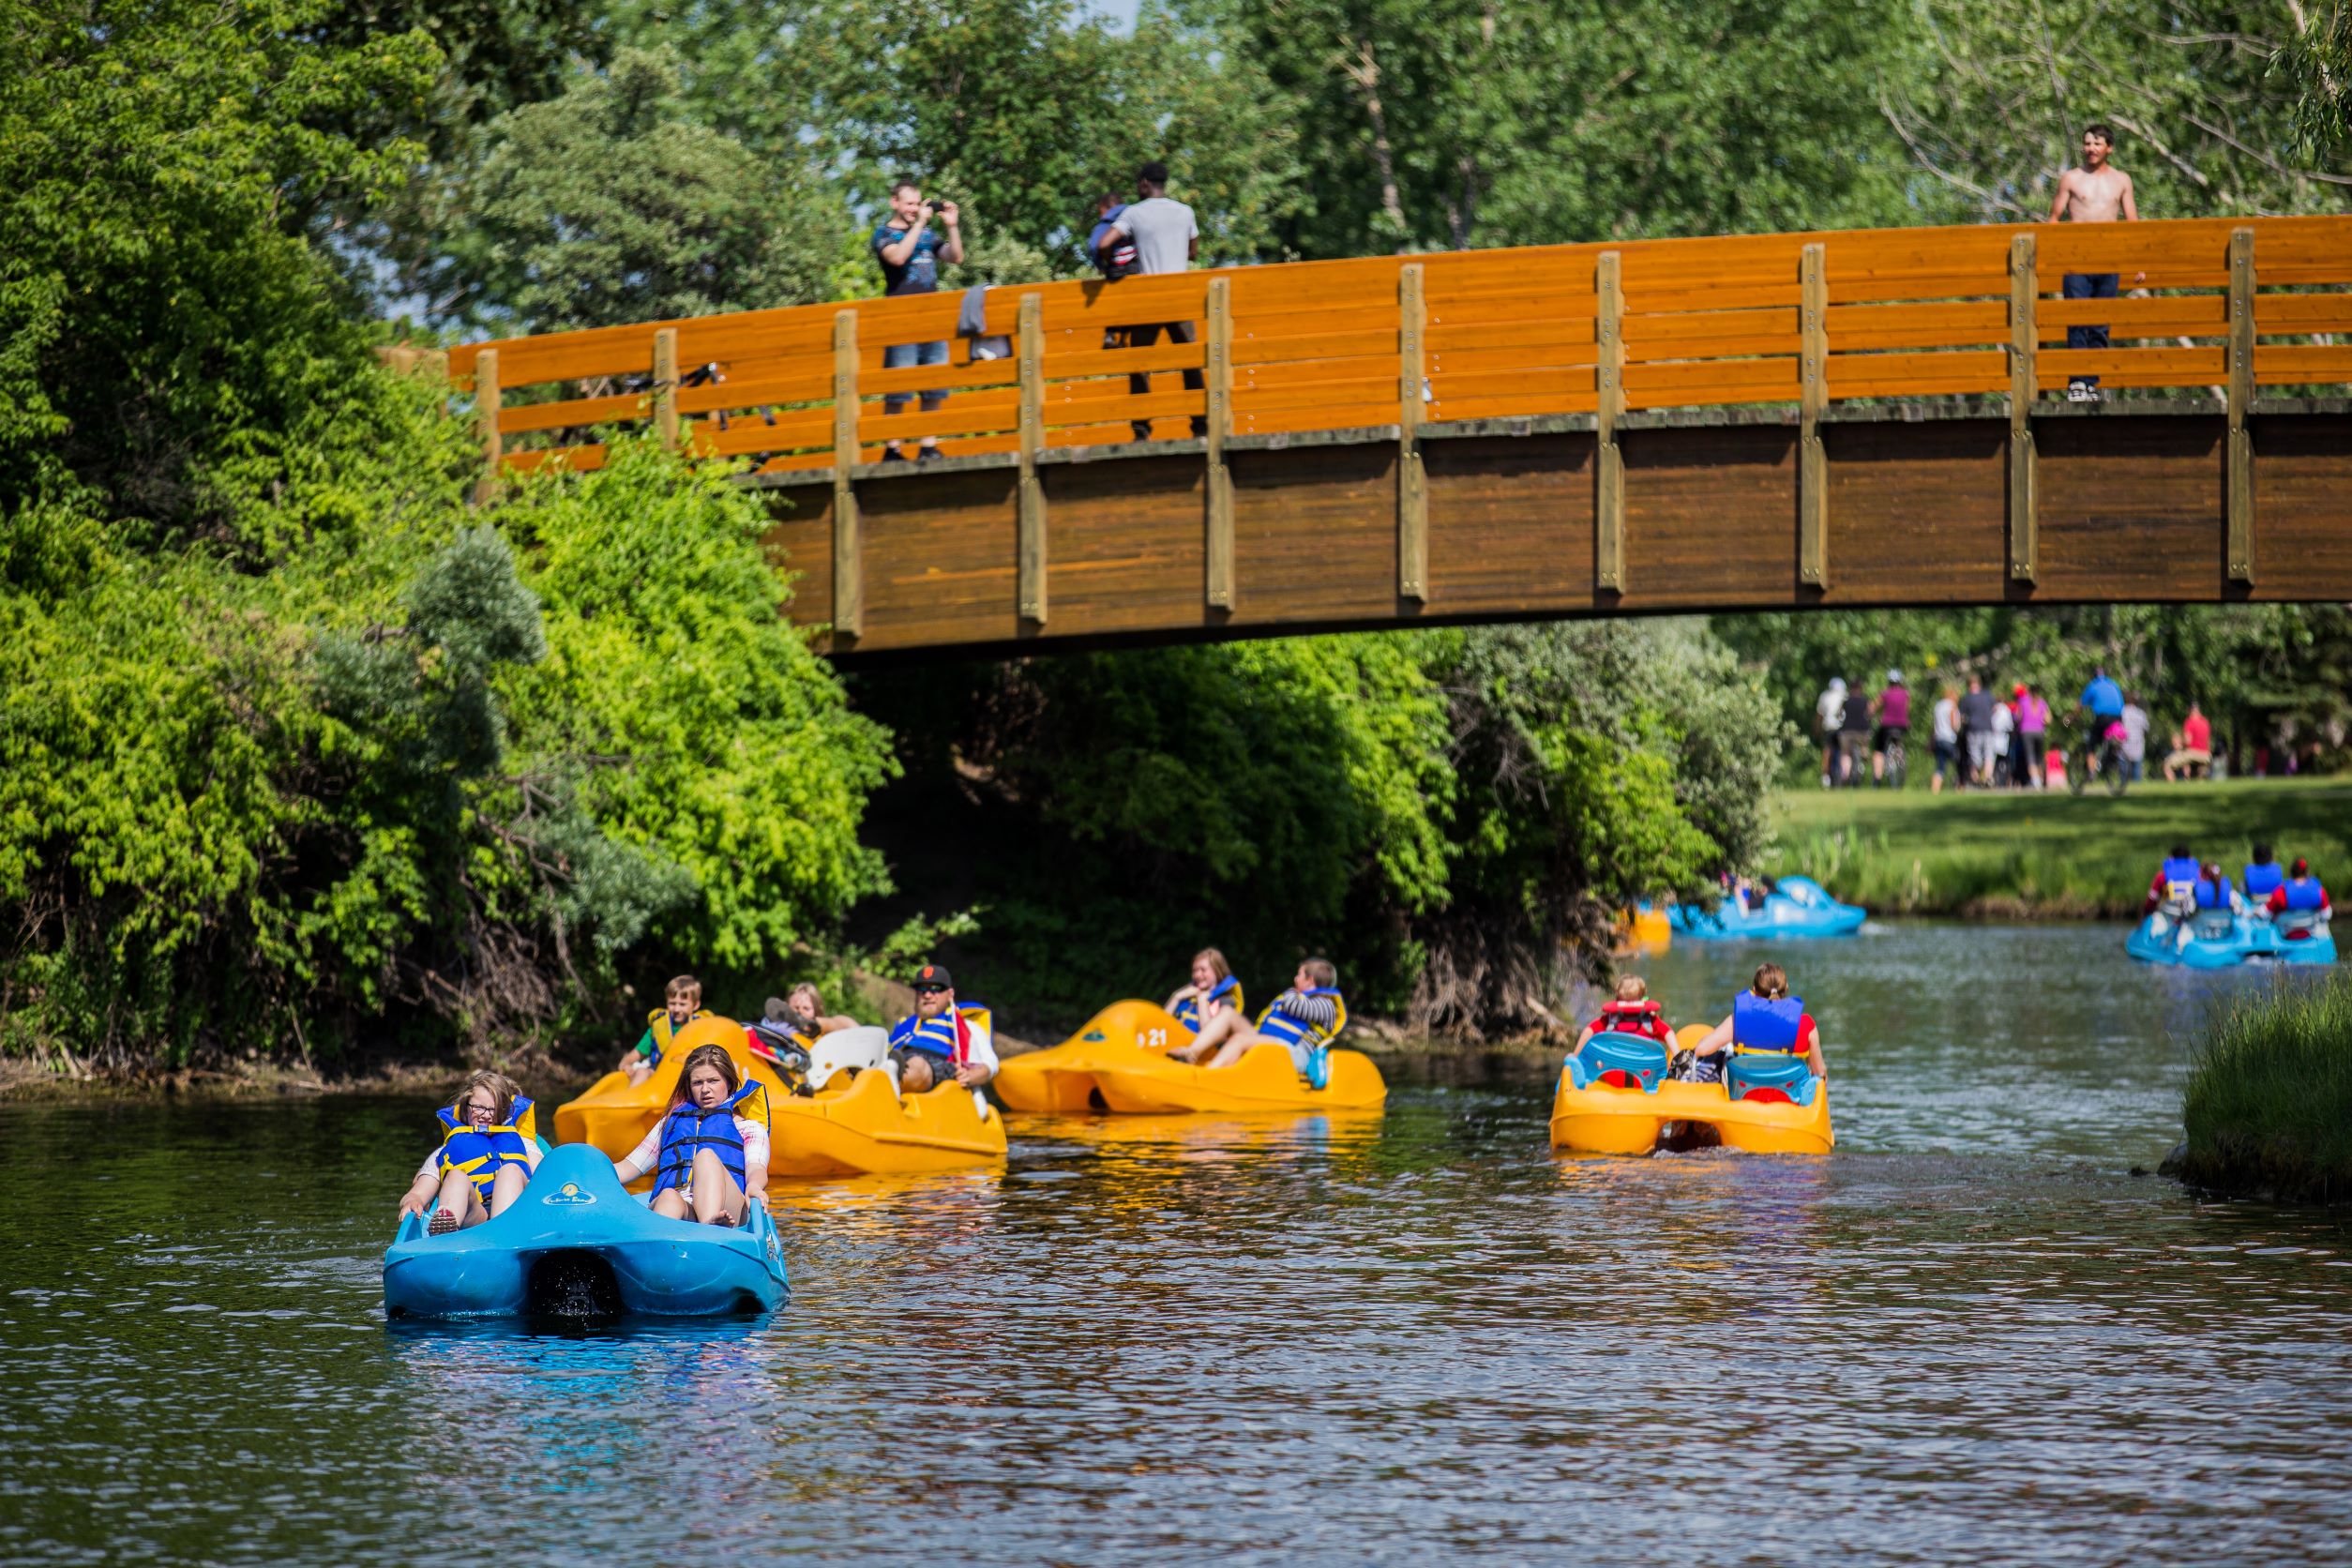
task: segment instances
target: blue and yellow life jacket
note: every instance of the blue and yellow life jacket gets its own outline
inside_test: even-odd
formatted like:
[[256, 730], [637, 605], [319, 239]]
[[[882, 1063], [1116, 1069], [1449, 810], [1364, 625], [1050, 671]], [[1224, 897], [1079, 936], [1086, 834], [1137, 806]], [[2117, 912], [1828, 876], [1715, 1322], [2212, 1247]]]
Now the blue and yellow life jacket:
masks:
[[1334, 1018], [1329, 1028], [1319, 1028], [1306, 1020], [1279, 1010], [1280, 997], [1259, 1015], [1256, 1026], [1257, 1033], [1268, 1039], [1290, 1046], [1304, 1044], [1312, 1048], [1325, 1048], [1343, 1032], [1348, 1022], [1348, 1010], [1342, 994], [1336, 989], [1318, 988], [1296, 993], [1305, 997], [1330, 998], [1335, 1006]]
[[2213, 910], [2228, 911], [2231, 907], [2231, 883], [2224, 875], [2217, 879], [2199, 878], [2194, 884], [2194, 905], [2199, 911]]
[[2201, 873], [2201, 867], [2195, 860], [2167, 857], [2162, 864], [2162, 873], [2165, 885], [2165, 902], [2175, 904], [2188, 904], [2194, 898], [2194, 886]]
[[1745, 990], [1735, 997], [1732, 1012], [1734, 1051], [1744, 1053], [1760, 1052], [1791, 1055], [1804, 1051], [1801, 1037], [1804, 1010], [1802, 997], [1766, 999]]
[[[1173, 1015], [1177, 1021], [1189, 1031], [1197, 1034], [1202, 1027], [1202, 998], [1187, 997], [1180, 1002]], [[1207, 1000], [1228, 998], [1231, 1006], [1238, 1011], [1246, 1011], [1241, 986], [1237, 976], [1229, 974], [1210, 990]]]
[[505, 1122], [477, 1129], [460, 1116], [459, 1102], [440, 1108], [436, 1114], [445, 1130], [438, 1167], [445, 1175], [452, 1169], [466, 1172], [484, 1203], [488, 1204], [498, 1169], [511, 1163], [528, 1168], [531, 1144], [528, 1129], [533, 1103], [520, 1094], [514, 1100]]
[[[655, 1009], [649, 1014], [648, 1030], [653, 1041], [653, 1048], [649, 1061], [651, 1065], [658, 1066], [665, 1051], [675, 1035], [667, 1006]], [[706, 1010], [698, 1008], [689, 1016], [688, 1024], [712, 1015]]]
[[2246, 896], [2251, 900], [2264, 900], [2284, 882], [2284, 869], [2274, 862], [2263, 864], [2246, 864], [2242, 868], [2242, 882]]
[[2318, 879], [2307, 876], [2289, 880], [2284, 882], [2285, 908], [2291, 912], [2315, 911], [2324, 907], [2326, 901], [2324, 889]]
[[892, 1049], [908, 1048], [943, 1057], [960, 1065], [967, 1060], [968, 1052], [964, 1030], [955, 1014], [943, 1014], [927, 1018], [916, 1014], [903, 1018], [892, 1030], [888, 1042]]
[[746, 1190], [746, 1143], [735, 1123], [736, 1108], [757, 1092], [764, 1094], [764, 1086], [754, 1079], [744, 1084], [720, 1105], [706, 1110], [686, 1100], [673, 1105], [662, 1123], [654, 1193], [687, 1185], [698, 1152], [706, 1148], [716, 1151], [739, 1190]]

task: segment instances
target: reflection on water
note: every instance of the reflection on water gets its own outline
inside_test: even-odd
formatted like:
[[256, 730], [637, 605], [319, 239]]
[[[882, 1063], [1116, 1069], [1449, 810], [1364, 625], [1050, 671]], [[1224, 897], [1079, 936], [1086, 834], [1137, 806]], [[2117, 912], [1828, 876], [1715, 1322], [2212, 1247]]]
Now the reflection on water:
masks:
[[[8, 1264], [0, 1293], [0, 1561], [414, 1561], [495, 1540], [506, 1556], [1063, 1561], [1823, 1559], [1927, 1562], [2340, 1560], [2352, 1540], [2352, 1247], [2326, 1216], [2202, 1202], [2125, 1170], [2170, 1143], [2188, 1030], [2213, 987], [2104, 960], [2119, 933], [1904, 929], [1781, 954], [1830, 1033], [1841, 1149], [1829, 1159], [1553, 1157], [1543, 1091], [1410, 1090], [1382, 1117], [1016, 1119], [1009, 1168], [956, 1177], [778, 1186], [793, 1297], [773, 1319], [553, 1332], [383, 1323], [378, 1264], [396, 1196], [430, 1132], [422, 1103], [0, 1108]], [[1719, 1004], [1758, 953], [1691, 947], [1647, 966], [1677, 1017]]]

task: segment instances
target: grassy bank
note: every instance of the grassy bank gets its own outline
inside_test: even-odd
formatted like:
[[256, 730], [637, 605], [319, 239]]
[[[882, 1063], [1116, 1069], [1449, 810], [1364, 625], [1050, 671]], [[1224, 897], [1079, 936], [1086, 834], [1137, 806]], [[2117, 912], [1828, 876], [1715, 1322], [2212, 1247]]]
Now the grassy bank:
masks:
[[2338, 976], [2317, 989], [2280, 990], [2244, 1003], [2217, 1023], [2193, 1068], [2182, 1105], [2186, 1141], [2178, 1173], [2192, 1184], [2244, 1196], [2335, 1202], [2352, 1201], [2352, 979]]
[[2352, 880], [2352, 779], [2314, 778], [2140, 786], [2119, 800], [2095, 794], [1892, 792], [1802, 790], [1779, 792], [1772, 801], [1778, 848], [1767, 869], [1813, 876], [1839, 897], [1881, 912], [2049, 918], [2118, 917], [2137, 914], [2154, 867], [2173, 842], [2187, 841], [2199, 856], [2218, 860], [2235, 876], [2256, 839], [2270, 842], [2283, 861], [2303, 854], [2330, 886]]

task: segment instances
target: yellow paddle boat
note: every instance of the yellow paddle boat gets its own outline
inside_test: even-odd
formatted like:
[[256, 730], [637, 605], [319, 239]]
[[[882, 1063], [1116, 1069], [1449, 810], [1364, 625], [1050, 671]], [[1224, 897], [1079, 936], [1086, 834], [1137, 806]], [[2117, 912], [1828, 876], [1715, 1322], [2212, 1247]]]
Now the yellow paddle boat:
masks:
[[[1666, 1048], [1654, 1042], [1606, 1033], [1596, 1035], [1560, 1075], [1550, 1121], [1551, 1144], [1556, 1148], [1596, 1153], [1648, 1154], [1667, 1141], [1680, 1146], [1714, 1142], [1749, 1153], [1827, 1154], [1834, 1144], [1826, 1082], [1803, 1070], [1802, 1058], [1735, 1055], [1726, 1066], [1727, 1083], [1700, 1084], [1668, 1080]], [[1677, 1032], [1680, 1048], [1692, 1048], [1711, 1033], [1707, 1025], [1691, 1024]]]
[[[708, 1015], [691, 1021], [676, 1033], [653, 1071], [641, 1082], [633, 1084], [623, 1071], [610, 1072], [583, 1094], [555, 1109], [554, 1127], [558, 1142], [591, 1144], [617, 1162], [631, 1152], [672, 1104], [685, 1060], [696, 1048], [714, 1043], [725, 1048], [745, 1080], [761, 1082], [769, 1093], [746, 1099], [746, 1108], [782, 1104], [790, 1091], [772, 1065], [750, 1049], [744, 1027], [731, 1019]], [[746, 1115], [761, 1116], [757, 1108], [746, 1108]]]
[[1672, 924], [1665, 910], [1644, 900], [1636, 906], [1620, 912], [1617, 924], [1615, 952], [1619, 957], [1637, 957], [1655, 956], [1666, 952], [1671, 944]]
[[1078, 1033], [1058, 1046], [1003, 1060], [993, 1088], [1011, 1109], [1039, 1113], [1078, 1113], [1110, 1108], [1098, 1093], [1093, 1071], [1097, 1062], [1131, 1063], [1139, 1058], [1161, 1061], [1169, 1048], [1189, 1043], [1196, 1034], [1159, 1005], [1140, 1001], [1120, 1001], [1099, 1013]]
[[[916, 1094], [902, 1094], [888, 1058], [888, 1033], [879, 1028], [860, 1027], [829, 1033], [813, 1043], [803, 1093], [777, 1099], [772, 1123], [771, 1175], [812, 1178], [868, 1174], [923, 1174], [1003, 1162], [1008, 1145], [1002, 1120], [980, 1093], [951, 1082]], [[957, 1008], [966, 1025], [976, 1034], [987, 1034], [993, 1025], [987, 1007], [965, 1003]]]
[[1285, 1111], [1378, 1108], [1384, 1104], [1387, 1088], [1375, 1063], [1359, 1051], [1334, 1049], [1329, 1052], [1329, 1078], [1325, 1088], [1316, 1089], [1302, 1078], [1288, 1048], [1271, 1042], [1254, 1047], [1234, 1065], [1221, 1069], [1196, 1066], [1141, 1050], [1108, 1053], [1094, 1059], [1093, 1078], [1107, 1109], [1131, 1113]]

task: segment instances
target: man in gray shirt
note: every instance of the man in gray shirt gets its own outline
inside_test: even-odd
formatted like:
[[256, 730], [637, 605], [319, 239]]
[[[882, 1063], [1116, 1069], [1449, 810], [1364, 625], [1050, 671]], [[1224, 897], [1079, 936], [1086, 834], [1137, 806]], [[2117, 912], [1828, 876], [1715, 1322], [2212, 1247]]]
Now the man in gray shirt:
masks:
[[[1141, 166], [1138, 179], [1138, 198], [1122, 211], [1102, 240], [1106, 249], [1125, 240], [1133, 244], [1141, 276], [1185, 272], [1198, 253], [1198, 229], [1193, 208], [1165, 196], [1169, 173], [1164, 163], [1155, 159]], [[1188, 344], [1197, 342], [1197, 324], [1187, 321], [1133, 325], [1125, 329], [1125, 346], [1140, 350], [1154, 345], [1165, 329], [1171, 342]], [[1149, 372], [1130, 373], [1130, 394], [1142, 397], [1152, 390]], [[1183, 370], [1184, 384], [1187, 391], [1205, 391], [1205, 381], [1200, 369]], [[1147, 417], [1130, 421], [1137, 440], [1150, 440], [1153, 426]], [[1206, 415], [1197, 415], [1191, 418], [1192, 433], [1206, 436]]]

